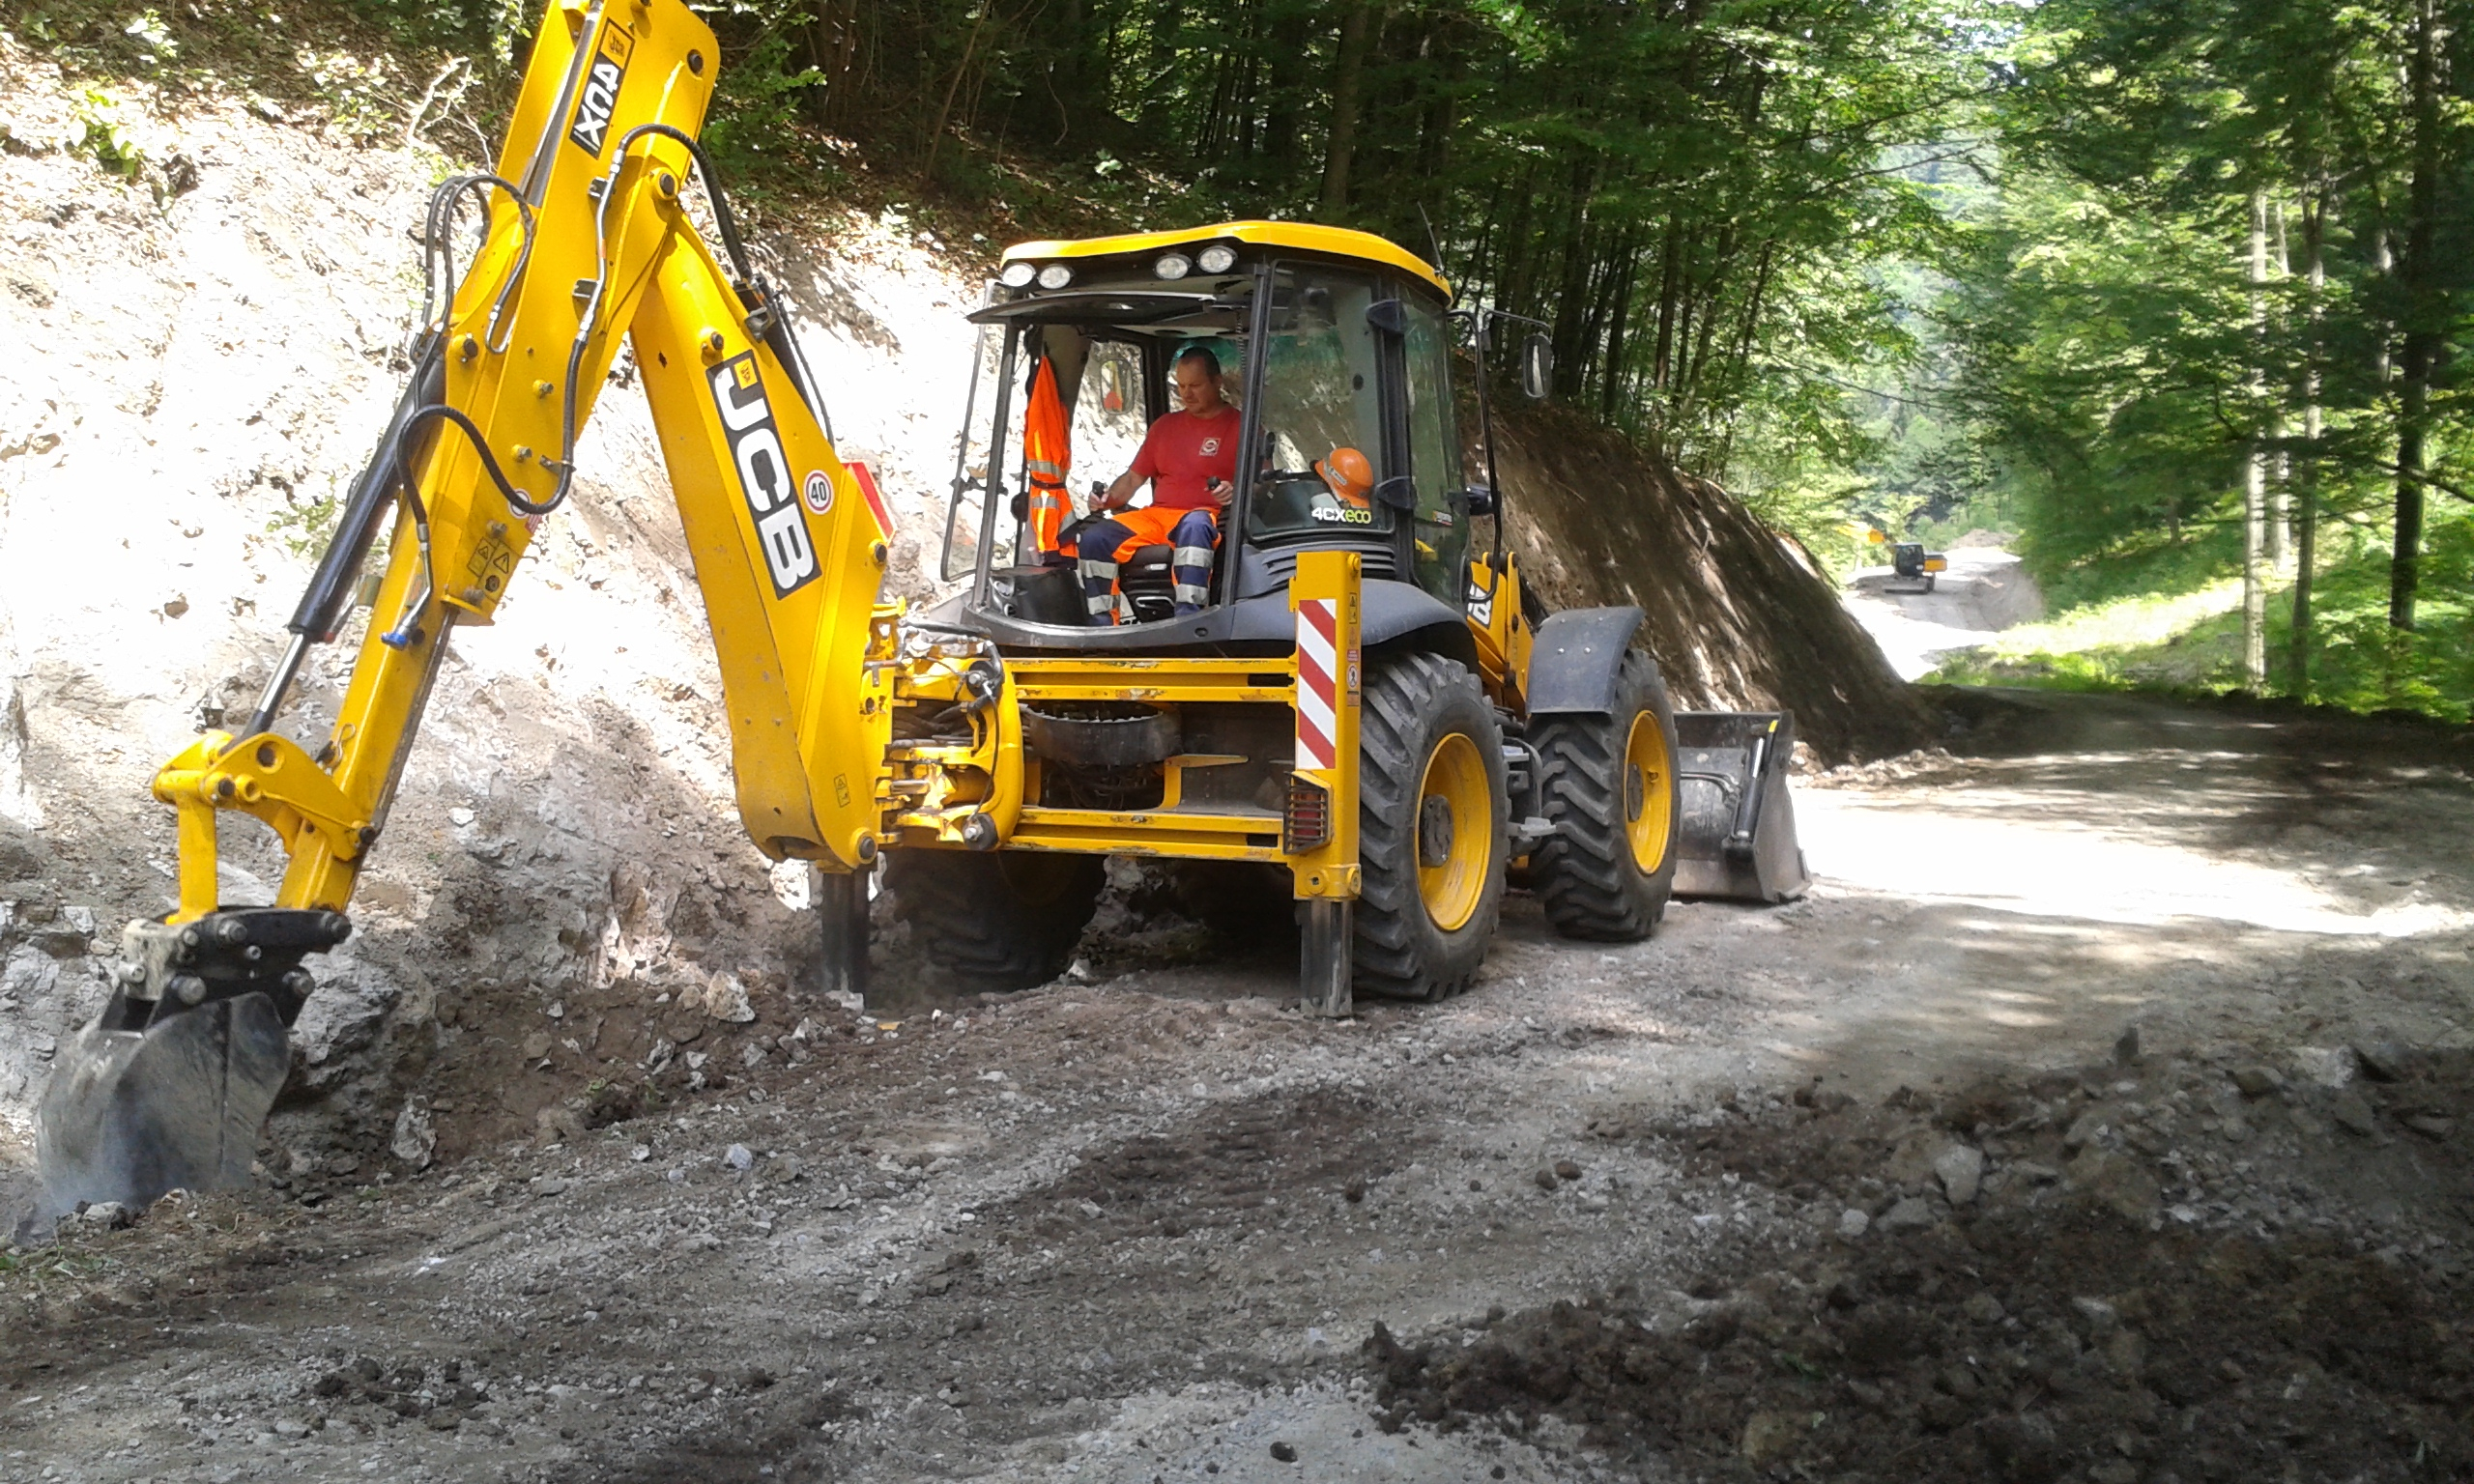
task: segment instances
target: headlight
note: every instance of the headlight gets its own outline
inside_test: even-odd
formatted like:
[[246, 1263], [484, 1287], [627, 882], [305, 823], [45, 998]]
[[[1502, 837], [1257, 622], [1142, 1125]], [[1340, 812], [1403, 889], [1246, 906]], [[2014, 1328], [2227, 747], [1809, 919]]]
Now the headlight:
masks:
[[1007, 288], [1021, 289], [1031, 285], [1037, 271], [1036, 265], [1026, 261], [1014, 261], [1004, 265], [997, 280]]
[[1204, 272], [1217, 274], [1229, 271], [1237, 260], [1234, 248], [1220, 243], [1202, 248], [1197, 257], [1197, 263]]
[[1165, 280], [1181, 279], [1189, 273], [1193, 265], [1185, 255], [1172, 252], [1165, 255], [1154, 262], [1153, 269], [1156, 277]]
[[1051, 263], [1040, 269], [1037, 274], [1037, 283], [1044, 289], [1054, 290], [1066, 287], [1073, 279], [1073, 270], [1063, 263]]

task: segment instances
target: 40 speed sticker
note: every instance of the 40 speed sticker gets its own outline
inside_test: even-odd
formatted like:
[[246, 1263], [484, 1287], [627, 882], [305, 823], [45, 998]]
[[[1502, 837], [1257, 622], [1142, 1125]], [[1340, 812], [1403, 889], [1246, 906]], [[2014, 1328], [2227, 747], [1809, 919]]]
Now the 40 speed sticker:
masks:
[[829, 514], [833, 504], [834, 494], [831, 481], [822, 471], [812, 471], [806, 475], [803, 485], [803, 500], [808, 509], [820, 516]]

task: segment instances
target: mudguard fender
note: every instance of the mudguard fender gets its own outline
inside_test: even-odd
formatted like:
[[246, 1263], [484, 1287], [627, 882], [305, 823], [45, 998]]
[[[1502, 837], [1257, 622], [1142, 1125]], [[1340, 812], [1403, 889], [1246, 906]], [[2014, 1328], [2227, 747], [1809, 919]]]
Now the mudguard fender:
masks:
[[1645, 617], [1642, 609], [1621, 606], [1563, 611], [1550, 615], [1538, 629], [1531, 657], [1527, 689], [1530, 714], [1604, 713], [1613, 707], [1619, 670], [1626, 649]]

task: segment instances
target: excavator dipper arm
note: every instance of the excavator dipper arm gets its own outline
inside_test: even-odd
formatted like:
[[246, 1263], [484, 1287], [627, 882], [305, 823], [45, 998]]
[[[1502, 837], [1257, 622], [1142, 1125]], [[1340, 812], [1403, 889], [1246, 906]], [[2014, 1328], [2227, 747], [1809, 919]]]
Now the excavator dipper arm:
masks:
[[[38, 1118], [38, 1153], [52, 1208], [245, 1184], [262, 1124], [290, 1070], [287, 1031], [315, 984], [302, 959], [344, 941], [354, 881], [380, 835], [454, 626], [492, 623], [536, 528], [575, 488], [575, 443], [626, 335], [646, 388], [720, 656], [743, 823], [766, 855], [804, 858], [845, 875], [874, 859], [880, 814], [874, 795], [888, 725], [866, 664], [891, 525], [873, 491], [837, 459], [780, 300], [753, 271], [696, 137], [711, 97], [718, 50], [712, 32], [679, 0], [555, 0], [542, 22], [496, 173], [450, 178], [435, 196], [424, 242], [435, 289], [461, 211], [486, 214], [481, 246], [425, 315], [409, 385], [290, 624], [291, 643], [243, 734], [208, 731], [158, 772], [154, 790], [180, 821], [177, 910], [128, 926], [111, 1001], [59, 1056]], [[335, 640], [382, 528], [392, 525], [373, 607], [331, 733], [316, 755], [272, 729], [311, 645]], [[276, 830], [289, 858], [275, 904], [226, 907], [216, 893], [217, 823], [238, 811]], [[699, 178], [723, 249], [717, 258], [687, 206]]]

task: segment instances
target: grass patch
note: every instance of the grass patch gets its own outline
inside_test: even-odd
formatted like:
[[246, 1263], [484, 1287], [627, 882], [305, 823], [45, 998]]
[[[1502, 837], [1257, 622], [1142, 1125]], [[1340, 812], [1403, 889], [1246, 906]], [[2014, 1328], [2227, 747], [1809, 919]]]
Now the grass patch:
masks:
[[[2304, 675], [2291, 672], [2291, 579], [2270, 588], [2265, 626], [2271, 694], [2358, 712], [2403, 710], [2462, 724], [2474, 713], [2474, 517], [2437, 523], [2429, 532], [2415, 630], [2398, 631], [2386, 622], [2390, 555], [2385, 546], [2346, 531], [2342, 547], [2316, 579], [2313, 637]], [[2149, 564], [2089, 578], [2078, 590], [2129, 589], [2068, 606], [2045, 622], [2007, 631], [1998, 642], [1948, 656], [1926, 682], [2090, 691], [2153, 690], [2189, 694], [2222, 694], [2242, 690], [2240, 581], [2197, 565], [2195, 542], [2180, 555], [2153, 552]], [[2140, 590], [2142, 581], [2154, 581], [2169, 590]]]
[[2159, 532], [2143, 533], [2096, 555], [2066, 561], [2054, 560], [2030, 535], [2018, 546], [2025, 565], [2040, 585], [2051, 611], [2059, 612], [2140, 597], [2176, 597], [2201, 591], [2240, 569], [2241, 532], [2229, 524], [2189, 528], [2179, 539]]

